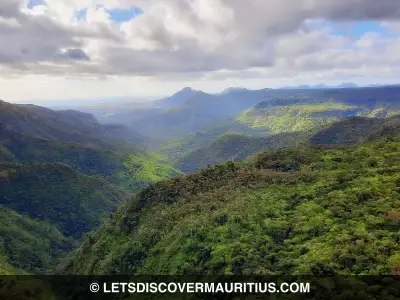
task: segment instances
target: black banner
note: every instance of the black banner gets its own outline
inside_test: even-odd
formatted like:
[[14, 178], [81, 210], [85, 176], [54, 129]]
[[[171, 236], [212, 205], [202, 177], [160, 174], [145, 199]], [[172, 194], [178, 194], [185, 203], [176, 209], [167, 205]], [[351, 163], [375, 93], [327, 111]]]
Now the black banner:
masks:
[[371, 299], [384, 300], [391, 300], [400, 299], [400, 276], [346, 276], [324, 277], [298, 276], [194, 276], [0, 276], [0, 299], [19, 300], [58, 300], [143, 299], [295, 299], [304, 299], [367, 300]]

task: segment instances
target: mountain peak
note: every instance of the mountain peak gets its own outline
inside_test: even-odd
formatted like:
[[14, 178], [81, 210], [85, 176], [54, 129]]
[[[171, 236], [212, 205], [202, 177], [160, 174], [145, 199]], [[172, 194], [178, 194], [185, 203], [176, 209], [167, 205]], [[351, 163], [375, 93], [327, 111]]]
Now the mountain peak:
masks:
[[184, 88], [175, 94], [184, 93], [193, 93], [197, 92], [197, 91], [190, 87], [186, 87]]
[[337, 88], [355, 88], [359, 87], [355, 84], [351, 82], [345, 82], [337, 86]]
[[241, 87], [230, 87], [226, 89], [220, 94], [227, 94], [233, 92], [244, 91], [248, 91], [248, 89]]

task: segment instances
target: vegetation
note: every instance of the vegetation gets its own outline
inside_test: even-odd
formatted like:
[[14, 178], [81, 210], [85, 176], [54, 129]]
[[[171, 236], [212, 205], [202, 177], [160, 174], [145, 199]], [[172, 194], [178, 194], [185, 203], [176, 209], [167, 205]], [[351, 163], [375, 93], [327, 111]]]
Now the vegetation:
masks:
[[59, 163], [49, 164], [34, 164], [0, 163], [0, 169], [1, 193], [3, 197], [0, 201], [0, 205], [7, 206], [20, 214], [29, 216], [36, 219], [49, 221], [57, 225], [61, 232], [67, 236], [78, 238], [84, 233], [101, 224], [101, 219], [119, 202], [125, 199], [126, 195], [123, 191], [99, 178], [83, 175], [65, 165]]
[[205, 169], [195, 174], [158, 183], [142, 191], [125, 206], [120, 208], [105, 225], [91, 235], [63, 266], [62, 272], [76, 274], [332, 274], [389, 274], [397, 270], [400, 250], [400, 224], [396, 221], [385, 217], [385, 212], [400, 210], [400, 140], [391, 138], [367, 142], [354, 147], [319, 147], [288, 149], [258, 154], [245, 163], [230, 162]]
[[[399, 87], [328, 90], [230, 90], [220, 95], [213, 95], [187, 90], [143, 111], [148, 113], [133, 119], [129, 127], [114, 124], [101, 125], [92, 115], [75, 111], [56, 111], [32, 105], [13, 105], [0, 100], [0, 193], [5, 196], [0, 200], [0, 274], [41, 274], [52, 271], [62, 258], [56, 272], [78, 274], [398, 274], [400, 267], [400, 224], [393, 216], [400, 211], [400, 118], [395, 116], [400, 112]], [[168, 142], [159, 156], [142, 147], [141, 143], [158, 144], [142, 134]], [[129, 202], [124, 201], [127, 195], [126, 191], [137, 192]], [[165, 156], [181, 172], [164, 161]], [[182, 172], [196, 172], [195, 174], [183, 176]]]
[[[242, 134], [234, 134], [228, 133], [220, 135], [214, 142], [206, 142], [202, 148], [200, 145], [201, 141], [206, 139], [207, 135], [201, 133], [197, 133], [199, 144], [193, 143], [196, 139], [192, 136], [182, 141], [182, 144], [170, 144], [169, 148], [165, 151], [168, 153], [174, 149], [178, 151], [182, 148], [182, 152], [177, 154], [179, 158], [175, 160], [174, 166], [186, 173], [192, 172], [210, 165], [226, 161], [238, 161], [243, 160], [258, 152], [263, 151], [285, 148], [308, 144], [315, 145], [322, 145], [329, 144], [333, 145], [350, 144], [356, 144], [368, 139], [397, 133], [400, 129], [400, 117], [395, 117], [383, 119], [358, 117], [352, 117], [325, 127], [324, 130], [317, 132], [315, 128], [304, 132], [283, 133], [264, 137], [256, 136], [249, 136]], [[190, 148], [196, 149], [190, 152]], [[188, 149], [185, 154], [184, 149]]]
[[[109, 138], [107, 134], [111, 132], [116, 136], [123, 135], [126, 131], [123, 127], [111, 125], [102, 126], [90, 115], [74, 111], [54, 111], [37, 106], [13, 105], [0, 101], [1, 110], [0, 137], [0, 192], [3, 196], [0, 200], [0, 274], [42, 274], [49, 271], [57, 262], [63, 256], [79, 243], [84, 234], [99, 226], [116, 205], [126, 199], [128, 191], [138, 190], [155, 180], [165, 179], [180, 173], [159, 160], [155, 155], [147, 155], [147, 151], [125, 141]], [[124, 192], [120, 187], [127, 188]]]
[[378, 138], [382, 136], [396, 136], [400, 130], [400, 116], [383, 119], [374, 118], [352, 117], [342, 121], [338, 122], [316, 134], [310, 139], [310, 144], [328, 144], [332, 145], [339, 144], [355, 144], [369, 139]]
[[18, 272], [8, 263], [6, 258], [2, 254], [0, 257], [0, 276], [5, 275], [17, 275]]
[[[165, 179], [169, 176], [174, 176], [180, 172], [174, 170], [145, 149], [130, 142], [136, 140], [142, 142], [146, 139], [136, 133], [130, 134], [131, 131], [122, 126], [114, 125], [100, 125], [92, 115], [73, 111], [55, 111], [37, 106], [15, 105], [0, 101], [0, 106], [5, 109], [1, 114], [5, 123], [0, 123], [0, 161], [7, 162], [34, 163], [63, 163], [84, 174], [102, 177], [113, 184], [124, 188], [129, 192], [134, 192], [155, 180]], [[139, 178], [134, 177], [135, 171], [128, 169], [134, 164], [129, 162], [134, 156], [142, 159], [135, 162], [135, 167], [141, 164], [148, 164], [140, 168], [144, 170], [151, 165], [154, 176], [143, 176], [139, 172]]]
[[2, 161], [8, 161], [7, 156], [18, 162], [56, 163], [57, 162], [64, 163], [81, 172], [90, 175], [98, 175], [115, 182], [114, 176], [122, 167], [124, 156], [120, 154], [110, 150], [87, 146], [77, 143], [69, 143], [35, 137], [21, 133], [8, 131], [3, 131], [0, 140], [1, 145], [0, 153], [4, 153], [2, 156]]
[[163, 162], [160, 156], [156, 154], [152, 153], [148, 153], [145, 155], [129, 155], [127, 160], [124, 163], [125, 168], [125, 172], [123, 175], [123, 180], [125, 180], [131, 189], [136, 189], [147, 186], [151, 182], [156, 182], [184, 174], [169, 165]]
[[185, 155], [174, 163], [174, 166], [186, 173], [194, 172], [199, 169], [225, 161], [241, 161], [258, 152], [288, 147], [292, 147], [307, 141], [307, 137], [311, 135], [311, 133], [286, 133], [274, 135], [266, 137], [253, 137], [240, 134], [235, 134], [227, 133], [222, 135], [209, 145], [189, 153]]
[[[244, 152], [251, 155], [264, 149], [260, 146], [264, 144], [265, 150], [305, 143], [308, 137], [321, 131], [321, 138], [325, 130], [330, 130], [329, 135], [333, 137], [332, 133], [335, 129], [329, 127], [339, 121], [352, 117], [360, 117], [352, 121], [356, 124], [358, 120], [367, 127], [372, 128], [371, 121], [379, 128], [382, 122], [377, 119], [362, 119], [362, 117], [386, 119], [400, 113], [400, 108], [398, 96], [399, 87], [384, 87], [382, 88], [350, 89], [318, 90], [268, 90], [252, 91], [240, 90], [217, 96], [211, 101], [225, 103], [228, 108], [227, 97], [234, 103], [242, 99], [241, 113], [237, 116], [204, 126], [196, 132], [168, 143], [161, 147], [161, 153], [166, 156], [169, 162], [179, 169], [185, 172], [191, 172], [205, 166], [229, 160], [245, 159], [236, 145], [240, 145], [244, 135], [248, 136], [248, 143], [253, 146], [246, 146], [243, 142]], [[341, 138], [338, 143], [352, 143], [357, 142], [358, 135], [350, 131], [337, 133]], [[222, 136], [227, 133], [239, 134], [235, 143], [232, 136], [229, 141]], [[201, 111], [211, 107], [215, 108], [215, 104], [205, 105], [210, 100], [195, 104], [204, 105]], [[260, 96], [262, 101], [243, 111], [244, 107], [253, 101], [260, 100]], [[357, 129], [362, 136], [367, 131], [359, 125]], [[195, 98], [189, 100], [185, 105], [194, 105]], [[174, 109], [179, 112], [185, 108], [178, 106]], [[273, 140], [263, 139], [274, 134]], [[223, 150], [229, 146], [233, 146], [233, 150]], [[290, 141], [290, 132], [295, 141]], [[180, 122], [175, 117], [172, 122]], [[186, 112], [186, 116], [190, 116], [190, 113]], [[170, 128], [168, 124], [163, 126]]]
[[298, 132], [312, 130], [321, 130], [326, 126], [336, 121], [351, 115], [356, 115], [359, 111], [356, 107], [333, 103], [315, 104], [310, 105], [308, 104], [280, 106], [270, 106], [268, 101], [265, 107], [260, 104], [253, 109], [245, 112], [238, 118], [239, 121], [247, 124], [252, 127], [259, 128], [266, 128], [271, 134], [275, 134], [285, 132]]
[[262, 129], [254, 129], [244, 124], [239, 123], [232, 119], [219, 123], [217, 127], [213, 125], [203, 128], [203, 131], [198, 131], [185, 137], [170, 142], [161, 147], [160, 151], [173, 165], [178, 160], [192, 152], [208, 146], [222, 135], [231, 133], [234, 134], [258, 137], [266, 136], [267, 132]]
[[46, 222], [35, 220], [27, 216], [21, 215], [10, 209], [0, 205], [0, 275], [24, 274], [26, 272], [37, 274], [43, 273], [58, 263], [61, 256], [69, 252], [76, 243], [73, 239], [67, 238], [59, 231], [55, 225]]
[[[8, 131], [21, 133], [38, 138], [42, 138], [55, 141], [59, 141], [71, 143], [77, 143], [87, 146], [111, 150], [125, 154], [139, 151], [141, 147], [138, 147], [137, 141], [142, 141], [143, 137], [139, 135], [133, 130], [122, 126], [102, 125], [97, 121], [93, 115], [72, 110], [58, 111], [52, 110], [44, 107], [32, 105], [23, 105], [11, 104], [0, 100], [0, 131]], [[125, 136], [124, 140], [115, 137]]]

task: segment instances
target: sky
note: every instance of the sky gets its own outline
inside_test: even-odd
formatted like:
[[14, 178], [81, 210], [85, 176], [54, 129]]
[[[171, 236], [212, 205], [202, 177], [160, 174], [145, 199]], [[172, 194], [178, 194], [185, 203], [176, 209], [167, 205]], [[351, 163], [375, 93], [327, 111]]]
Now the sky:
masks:
[[301, 85], [328, 84], [335, 85], [344, 82], [353, 82], [360, 85], [399, 83], [400, 73], [400, 0], [392, 0], [162, 0], [0, 0], [0, 99], [11, 102], [58, 101], [65, 99], [93, 99], [111, 97], [153, 97], [171, 94], [187, 86], [208, 92], [219, 92], [229, 87], [242, 87], [254, 89]]

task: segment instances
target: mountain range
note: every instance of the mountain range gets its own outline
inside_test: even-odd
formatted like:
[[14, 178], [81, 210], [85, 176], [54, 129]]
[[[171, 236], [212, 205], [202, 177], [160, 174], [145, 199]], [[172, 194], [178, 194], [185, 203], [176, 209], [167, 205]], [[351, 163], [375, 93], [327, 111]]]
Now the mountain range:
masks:
[[337, 88], [266, 89], [253, 91], [241, 88], [230, 88], [219, 94], [210, 94], [187, 88], [169, 97], [144, 104], [133, 103], [98, 105], [75, 110], [55, 110], [33, 105], [18, 105], [0, 101], [0, 184], [3, 197], [0, 201], [0, 274], [79, 274], [92, 275], [115, 274], [143, 275], [160, 274], [258, 275], [289, 274], [394, 274], [400, 265], [400, 239], [398, 222], [385, 216], [400, 209], [400, 86], [356, 88], [347, 84]]

